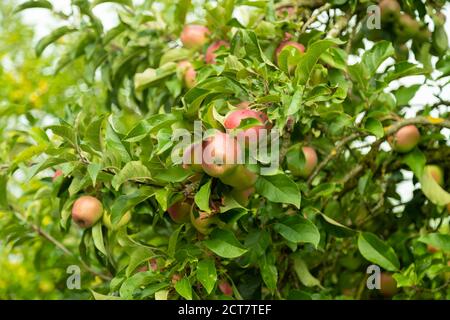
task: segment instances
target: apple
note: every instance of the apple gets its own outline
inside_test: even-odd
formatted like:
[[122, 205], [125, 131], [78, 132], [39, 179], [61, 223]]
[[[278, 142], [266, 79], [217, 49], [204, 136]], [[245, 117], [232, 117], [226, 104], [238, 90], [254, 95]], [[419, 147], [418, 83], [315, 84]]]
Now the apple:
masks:
[[248, 167], [243, 164], [239, 164], [230, 174], [224, 175], [219, 178], [223, 183], [233, 187], [238, 190], [242, 190], [247, 189], [255, 184], [258, 177], [257, 173], [251, 171]]
[[223, 280], [219, 282], [218, 286], [220, 290], [224, 295], [228, 296], [232, 296], [233, 294], [233, 290], [231, 286], [226, 280]]
[[82, 196], [76, 200], [73, 205], [72, 210], [72, 218], [74, 222], [78, 225], [83, 228], [87, 228], [91, 227], [102, 217], [103, 211], [103, 206], [101, 202], [97, 198], [90, 196]]
[[407, 125], [398, 130], [394, 135], [394, 136], [389, 138], [388, 140], [395, 151], [402, 153], [406, 153], [412, 150], [419, 142], [421, 137], [419, 131], [415, 125]]
[[112, 224], [111, 218], [111, 214], [105, 212], [105, 214], [103, 214], [103, 224], [109, 229], [115, 231], [129, 223], [131, 219], [131, 212], [129, 211], [127, 211], [122, 217], [119, 222], [115, 225]]
[[397, 284], [395, 280], [392, 276], [392, 275], [388, 273], [382, 272], [380, 276], [380, 292], [384, 297], [389, 298], [393, 296], [397, 293], [398, 289], [397, 288]]
[[288, 151], [287, 158], [287, 164], [288, 168], [294, 176], [297, 176], [305, 178], [309, 177], [313, 171], [317, 164], [318, 160], [317, 154], [314, 148], [307, 146], [302, 147], [301, 151], [304, 157], [304, 162], [302, 166], [300, 166], [297, 160], [298, 154], [300, 151], [300, 146], [299, 145], [292, 147], [292, 149]]
[[255, 192], [255, 188], [254, 187], [250, 187], [250, 188], [242, 190], [237, 189], [233, 189], [231, 192], [231, 196], [241, 205], [244, 207], [245, 207], [249, 204], [250, 198]]
[[192, 204], [187, 201], [178, 201], [168, 208], [168, 212], [172, 220], [177, 223], [185, 223], [190, 221], [190, 215]]
[[212, 230], [211, 230], [210, 226], [214, 221], [215, 220], [213, 216], [212, 216], [206, 212], [196, 212], [198, 213], [197, 217], [194, 213], [194, 210], [191, 210], [190, 215], [190, 219], [192, 224], [196, 230], [200, 233], [205, 235], [209, 234]]
[[433, 246], [434, 245], [427, 244], [427, 250], [428, 252], [433, 254], [439, 252], [439, 249]]
[[441, 186], [445, 185], [444, 184], [444, 175], [443, 171], [441, 167], [437, 165], [428, 165], [424, 167], [425, 172], [429, 173], [437, 183]]
[[193, 24], [194, 25], [185, 25], [181, 33], [180, 38], [182, 43], [184, 47], [191, 49], [196, 49], [202, 47], [208, 40], [210, 32], [207, 27], [201, 25], [197, 25]]
[[401, 15], [397, 22], [395, 26], [395, 32], [400, 39], [401, 40], [408, 40], [414, 37], [419, 33], [420, 29], [420, 24], [413, 18], [410, 15], [406, 14], [401, 14]]
[[391, 22], [397, 20], [400, 16], [401, 7], [400, 7], [399, 3], [395, 0], [381, 0], [379, 4], [381, 15], [381, 19], [383, 23], [386, 22]]
[[232, 172], [237, 166], [238, 161], [242, 156], [242, 152], [238, 142], [235, 138], [228, 134], [219, 132], [205, 139], [203, 145], [203, 153], [202, 168], [207, 174], [213, 177], [221, 177]]
[[178, 67], [181, 71], [183, 75], [183, 79], [185, 87], [189, 89], [190, 89], [195, 86], [196, 82], [196, 72], [192, 64], [188, 61], [185, 60], [178, 63]]
[[63, 175], [63, 171], [59, 169], [57, 169], [54, 173], [52, 177], [52, 180], [53, 182], [57, 180], [57, 178]]
[[180, 274], [175, 273], [175, 274], [172, 275], [171, 281], [173, 285], [174, 285], [183, 278], [182, 277]]
[[221, 40], [220, 40], [213, 43], [207, 48], [205, 56], [205, 62], [208, 64], [214, 64], [216, 63], [215, 58], [216, 60], [216, 54], [214, 53], [222, 47], [224, 47], [228, 48], [229, 46], [228, 42]]
[[249, 143], [253, 143], [257, 142], [262, 131], [260, 130], [266, 130], [270, 129], [269, 121], [267, 116], [264, 112], [256, 110], [249, 109], [237, 109], [230, 112], [226, 117], [224, 123], [224, 127], [229, 130], [233, 129], [238, 128], [242, 120], [250, 118], [256, 119], [260, 124], [254, 126], [247, 129], [240, 130], [237, 134], [238, 140], [241, 142], [245, 142], [245, 145], [249, 146]]
[[195, 172], [203, 172], [202, 163], [202, 143], [195, 143], [190, 145], [185, 149], [185, 150], [183, 154], [183, 158], [182, 160], [184, 169], [190, 169], [194, 171]]

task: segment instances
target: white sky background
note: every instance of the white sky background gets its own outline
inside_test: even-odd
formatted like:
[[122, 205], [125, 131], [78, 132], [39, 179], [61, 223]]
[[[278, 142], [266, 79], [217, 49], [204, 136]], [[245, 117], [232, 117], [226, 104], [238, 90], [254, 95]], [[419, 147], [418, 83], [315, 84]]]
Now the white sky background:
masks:
[[[46, 35], [54, 28], [64, 24], [64, 21], [56, 20], [47, 10], [39, 9], [27, 10], [22, 13], [22, 18], [24, 22], [34, 27], [36, 34], [36, 40]], [[405, 118], [414, 117], [416, 113], [423, 105], [438, 102], [433, 95], [434, 89], [423, 85], [411, 101], [411, 107], [406, 111]], [[106, 29], [110, 29], [116, 25], [118, 21], [115, 5], [106, 3], [97, 6], [94, 10], [94, 14], [101, 19]], [[402, 182], [397, 188], [402, 198], [402, 202], [408, 202], [412, 197], [412, 190], [419, 186], [413, 186], [412, 180]], [[405, 78], [398, 82], [393, 84], [390, 88], [394, 89], [400, 85], [404, 85], [409, 86], [418, 83], [422, 83], [424, 78], [421, 76], [414, 76]], [[58, 10], [66, 13], [70, 13], [70, 4], [71, 0], [52, 0], [54, 7]], [[446, 30], [450, 36], [450, 3], [445, 6], [445, 13], [447, 17], [446, 26]], [[444, 100], [450, 101], [450, 85], [447, 85], [446, 90], [443, 90], [441, 97]], [[449, 141], [450, 130], [443, 129], [442, 134], [443, 132]], [[412, 172], [404, 175], [409, 179], [412, 179]], [[134, 0], [135, 4], [143, 2], [143, 0]], [[390, 148], [386, 143], [382, 148]], [[385, 62], [389, 65], [389, 60]]]

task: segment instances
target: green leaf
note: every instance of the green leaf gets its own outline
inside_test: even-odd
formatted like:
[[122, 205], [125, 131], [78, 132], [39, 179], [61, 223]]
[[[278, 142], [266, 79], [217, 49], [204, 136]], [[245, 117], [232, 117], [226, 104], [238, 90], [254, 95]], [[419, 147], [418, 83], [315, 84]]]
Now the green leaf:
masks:
[[34, 157], [43, 153], [47, 150], [48, 146], [47, 144], [42, 144], [40, 145], [34, 145], [29, 147], [25, 149], [15, 156], [14, 160], [14, 164], [18, 164], [22, 162], [26, 161]]
[[436, 205], [440, 206], [444, 206], [450, 203], [450, 193], [446, 192], [436, 181], [431, 174], [430, 170], [424, 170], [422, 175], [419, 180], [421, 184], [421, 189], [424, 194], [430, 201]]
[[102, 225], [101, 223], [97, 223], [93, 226], [92, 231], [92, 236], [94, 243], [95, 247], [102, 253], [106, 256], [107, 256], [107, 252], [105, 248], [104, 243], [102, 231]]
[[52, 4], [49, 1], [45, 0], [34, 0], [30, 1], [27, 1], [23, 3], [16, 7], [16, 8], [13, 13], [17, 13], [24, 10], [34, 8], [42, 8], [52, 10], [53, 8]]
[[320, 239], [320, 234], [316, 226], [310, 221], [306, 219], [299, 215], [295, 215], [282, 219], [274, 225], [274, 230], [280, 234], [287, 240], [294, 243], [312, 243], [317, 249]]
[[214, 260], [208, 259], [204, 260], [202, 260], [198, 263], [197, 268], [197, 273], [196, 275], [198, 280], [203, 286], [206, 290], [208, 294], [210, 294], [214, 288], [215, 284], [217, 280], [217, 274]]
[[208, 182], [203, 185], [195, 195], [195, 202], [201, 211], [204, 211], [210, 213], [211, 211], [209, 204], [210, 197], [211, 191], [211, 185], [212, 179], [209, 179]]
[[176, 73], [177, 68], [177, 64], [173, 62], [169, 62], [157, 69], [149, 68], [143, 72], [136, 74], [134, 79], [136, 91], [141, 91], [152, 86], [156, 85], [163, 79]]
[[96, 292], [90, 289], [91, 292], [94, 298], [94, 300], [124, 300], [120, 297], [108, 295], [104, 295]]
[[40, 56], [45, 49], [47, 47], [51, 44], [56, 41], [63, 36], [70, 33], [77, 31], [77, 30], [71, 27], [65, 26], [60, 27], [54, 30], [48, 35], [44, 37], [37, 43], [35, 51], [37, 56]]
[[125, 213], [132, 208], [138, 204], [144, 201], [154, 195], [154, 191], [153, 188], [147, 187], [141, 187], [141, 188], [129, 194], [121, 195], [115, 199], [113, 204], [111, 207], [111, 221], [113, 225], [117, 224]]
[[265, 255], [260, 261], [259, 263], [261, 275], [263, 280], [267, 287], [271, 292], [274, 292], [277, 288], [278, 275], [278, 271], [276, 265], [272, 263], [270, 263], [266, 257]]
[[369, 132], [374, 135], [378, 138], [380, 138], [384, 136], [384, 129], [382, 123], [378, 120], [374, 118], [368, 118], [365, 122], [365, 129]]
[[329, 48], [341, 42], [337, 40], [326, 39], [324, 40], [320, 40], [316, 42], [309, 46], [306, 52], [299, 60], [295, 73], [296, 79], [295, 83], [302, 85], [306, 85], [309, 79], [314, 66], [318, 61], [321, 55]]
[[7, 193], [7, 185], [8, 179], [7, 175], [0, 175], [0, 208], [8, 208]]
[[369, 261], [379, 265], [380, 266], [389, 271], [396, 271], [400, 268], [400, 264], [394, 250], [390, 246], [386, 244], [375, 235], [371, 233], [367, 232], [361, 232], [358, 238], [358, 248], [362, 256]]
[[173, 167], [166, 168], [162, 170], [160, 170], [154, 174], [154, 179], [157, 180], [165, 182], [181, 182], [185, 181], [188, 177], [192, 175], [192, 172], [189, 171], [180, 166], [171, 166]]
[[320, 281], [316, 278], [309, 272], [308, 267], [304, 260], [299, 256], [295, 254], [294, 259], [294, 269], [298, 277], [302, 284], [308, 287], [312, 287], [316, 286], [321, 287]]
[[47, 127], [50, 131], [51, 129], [53, 133], [61, 137], [66, 139], [70, 142], [73, 147], [77, 147], [77, 141], [75, 132], [74, 128], [71, 127], [67, 125], [55, 125]]
[[94, 187], [95, 187], [96, 181], [98, 174], [101, 170], [102, 169], [102, 165], [97, 163], [90, 163], [87, 168], [87, 170], [88, 172]]
[[132, 7], [133, 3], [132, 4], [132, 0], [95, 0], [92, 5], [92, 7], [94, 7], [100, 4], [105, 3], [114, 3], [124, 5], [128, 5], [126, 6]]
[[121, 185], [125, 182], [131, 180], [141, 180], [143, 181], [148, 179], [151, 180], [151, 174], [148, 168], [139, 161], [132, 161], [127, 163], [117, 175], [115, 175], [112, 181], [112, 185], [114, 189], [118, 190]]
[[204, 241], [204, 243], [207, 248], [223, 258], [236, 258], [242, 255], [248, 251], [242, 245], [236, 238], [232, 232], [224, 230], [216, 229], [211, 233], [209, 240]]
[[418, 240], [418, 241], [431, 245], [445, 252], [450, 252], [450, 235], [448, 234], [435, 233], [431, 233], [421, 236]]
[[184, 278], [178, 281], [175, 285], [175, 289], [177, 293], [187, 300], [192, 300], [192, 288], [188, 278], [184, 277]]
[[373, 76], [376, 72], [380, 65], [388, 58], [394, 55], [395, 51], [391, 43], [387, 41], [380, 41], [375, 44], [372, 48], [364, 53], [361, 63], [363, 63], [368, 70], [369, 76]]
[[350, 237], [354, 235], [357, 232], [348, 227], [343, 225], [324, 214], [320, 213], [319, 215], [322, 219], [325, 224], [327, 232], [334, 235], [335, 236], [341, 238], [346, 237]]
[[403, 163], [404, 163], [409, 166], [409, 167], [417, 177], [421, 177], [423, 173], [424, 168], [426, 164], [426, 158], [424, 154], [417, 148], [414, 149], [414, 150], [406, 154], [403, 159]]
[[130, 259], [125, 272], [126, 276], [128, 277], [133, 273], [135, 269], [145, 262], [151, 258], [156, 254], [150, 248], [141, 246], [140, 247], [136, 247], [132, 252], [130, 256]]
[[164, 279], [163, 275], [155, 273], [152, 271], [147, 271], [143, 272], [138, 272], [127, 279], [123, 282], [119, 290], [120, 296], [126, 299], [133, 299], [137, 291], [141, 289], [141, 287], [146, 286], [150, 283], [160, 282]]
[[290, 179], [287, 175], [283, 174], [277, 174], [279, 175], [267, 176], [259, 176], [256, 182], [255, 187], [257, 192], [268, 199], [273, 202], [280, 203], [287, 203], [292, 204], [298, 208], [300, 208], [301, 196], [299, 188], [295, 182]]
[[178, 238], [181, 231], [184, 227], [184, 225], [181, 225], [172, 233], [169, 239], [168, 245], [167, 254], [169, 257], [174, 257], [176, 250], [176, 246], [178, 242]]

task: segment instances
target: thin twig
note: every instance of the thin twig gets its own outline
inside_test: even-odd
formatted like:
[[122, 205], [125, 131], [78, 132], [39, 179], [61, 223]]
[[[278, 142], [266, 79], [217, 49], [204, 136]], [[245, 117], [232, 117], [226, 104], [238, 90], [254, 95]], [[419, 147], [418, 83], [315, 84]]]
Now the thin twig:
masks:
[[330, 7], [331, 9], [331, 5], [330, 3], [326, 3], [326, 4], [321, 7], [320, 7], [314, 11], [310, 18], [308, 19], [302, 27], [301, 32], [304, 33], [309, 26], [316, 21], [316, 20], [321, 13], [328, 10]]

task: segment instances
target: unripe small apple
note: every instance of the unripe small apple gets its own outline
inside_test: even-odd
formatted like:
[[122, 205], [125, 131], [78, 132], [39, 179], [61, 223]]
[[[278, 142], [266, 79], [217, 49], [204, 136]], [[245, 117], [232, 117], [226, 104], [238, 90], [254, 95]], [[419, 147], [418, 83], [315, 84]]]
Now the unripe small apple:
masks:
[[82, 196], [76, 200], [73, 205], [72, 210], [72, 218], [74, 222], [83, 228], [87, 228], [91, 227], [102, 217], [103, 211], [103, 206], [101, 202], [97, 198], [90, 196]]
[[221, 40], [220, 40], [213, 43], [207, 48], [205, 56], [205, 62], [208, 64], [215, 64], [216, 62], [216, 56], [217, 56], [215, 52], [221, 48], [221, 47], [225, 47], [228, 48], [229, 46], [228, 42]]
[[214, 217], [205, 212], [198, 212], [198, 216], [195, 215], [193, 210], [191, 210], [190, 215], [190, 219], [192, 224], [197, 231], [202, 234], [205, 235], [209, 234], [212, 230], [210, 226], [214, 221]]
[[276, 57], [276, 61], [278, 62], [279, 56], [284, 48], [288, 47], [288, 46], [296, 48], [300, 53], [304, 53], [305, 52], [305, 48], [304, 45], [294, 41], [282, 41], [276, 49], [275, 53]]
[[389, 298], [390, 298], [396, 294], [398, 290], [397, 285], [397, 283], [391, 274], [383, 272], [382, 272], [380, 276], [380, 292], [384, 297]]
[[182, 277], [180, 274], [173, 274], [171, 280], [172, 284], [174, 285], [179, 281], [183, 278]]
[[168, 208], [168, 212], [172, 220], [177, 223], [185, 223], [190, 221], [190, 214], [192, 205], [187, 201], [179, 201], [174, 204]]
[[401, 15], [397, 22], [395, 26], [395, 32], [400, 39], [401, 40], [408, 40], [414, 37], [419, 33], [420, 29], [420, 24], [413, 18], [410, 15], [406, 14], [401, 14]]
[[214, 135], [204, 140], [203, 149], [202, 168], [207, 174], [213, 177], [221, 177], [233, 171], [237, 166], [238, 161], [242, 156], [242, 152], [238, 142], [235, 138], [228, 134], [219, 132]]
[[437, 183], [441, 186], [445, 185], [444, 184], [444, 175], [443, 171], [441, 167], [437, 165], [428, 165], [426, 166], [425, 166], [424, 170], [431, 175], [436, 182]]
[[115, 225], [112, 224], [111, 218], [111, 214], [105, 212], [105, 214], [103, 214], [103, 224], [109, 229], [114, 231], [119, 229], [129, 223], [131, 219], [131, 212], [129, 211], [127, 211], [122, 217], [119, 222]]
[[210, 33], [208, 28], [204, 26], [200, 25], [185, 25], [181, 33], [180, 38], [182, 43], [184, 47], [188, 48], [192, 48], [196, 49], [201, 47], [207, 42]]
[[317, 164], [318, 160], [317, 154], [314, 148], [307, 146], [301, 147], [301, 151], [304, 157], [304, 162], [302, 166], [299, 165], [297, 161], [295, 161], [297, 154], [300, 150], [299, 145], [288, 151], [287, 157], [287, 164], [288, 168], [294, 176], [297, 176], [305, 178], [309, 177], [313, 171]]
[[391, 22], [397, 20], [400, 16], [401, 7], [400, 7], [399, 3], [395, 0], [381, 0], [379, 4], [381, 15], [381, 19], [383, 23], [387, 22]]
[[[224, 127], [229, 130], [233, 129], [238, 128], [242, 120], [252, 118], [257, 120], [261, 125], [256, 125], [247, 129], [241, 130], [237, 133], [237, 137], [239, 141], [245, 143], [243, 144], [248, 145], [251, 143], [256, 143], [262, 134], [262, 130], [266, 130], [270, 129], [269, 121], [267, 116], [264, 112], [256, 110], [248, 109], [238, 109], [230, 112], [226, 117], [224, 123]], [[268, 132], [266, 132], [266, 133], [268, 137]]]
[[195, 86], [196, 82], [196, 72], [192, 64], [188, 61], [185, 60], [178, 63], [178, 67], [181, 71], [183, 75], [183, 81], [185, 86], [189, 89], [193, 88]]
[[202, 143], [195, 143], [190, 145], [185, 149], [185, 150], [183, 154], [183, 168], [188, 169], [190, 169], [189, 168], [195, 172], [203, 172], [202, 163], [203, 154]]
[[402, 153], [406, 153], [412, 150], [419, 143], [421, 135], [419, 131], [415, 125], [408, 125], [403, 127], [396, 132], [393, 137], [389, 137], [388, 140], [395, 151]]
[[233, 295], [233, 291], [232, 286], [225, 280], [223, 280], [219, 282], [218, 286], [220, 290], [223, 294], [227, 296], [231, 296]]
[[231, 195], [238, 203], [244, 207], [245, 207], [249, 204], [250, 198], [255, 192], [255, 188], [254, 187], [250, 187], [250, 188], [242, 190], [234, 189], [231, 191]]
[[427, 244], [427, 250], [428, 252], [433, 254], [439, 252], [439, 249], [433, 246], [434, 245]]
[[54, 173], [52, 177], [52, 180], [53, 182], [57, 180], [57, 178], [63, 175], [63, 171], [59, 169], [57, 169]]
[[258, 178], [258, 174], [254, 172], [248, 168], [243, 164], [239, 164], [230, 174], [224, 175], [219, 178], [223, 183], [233, 187], [236, 189], [241, 190], [247, 189], [253, 186]]

